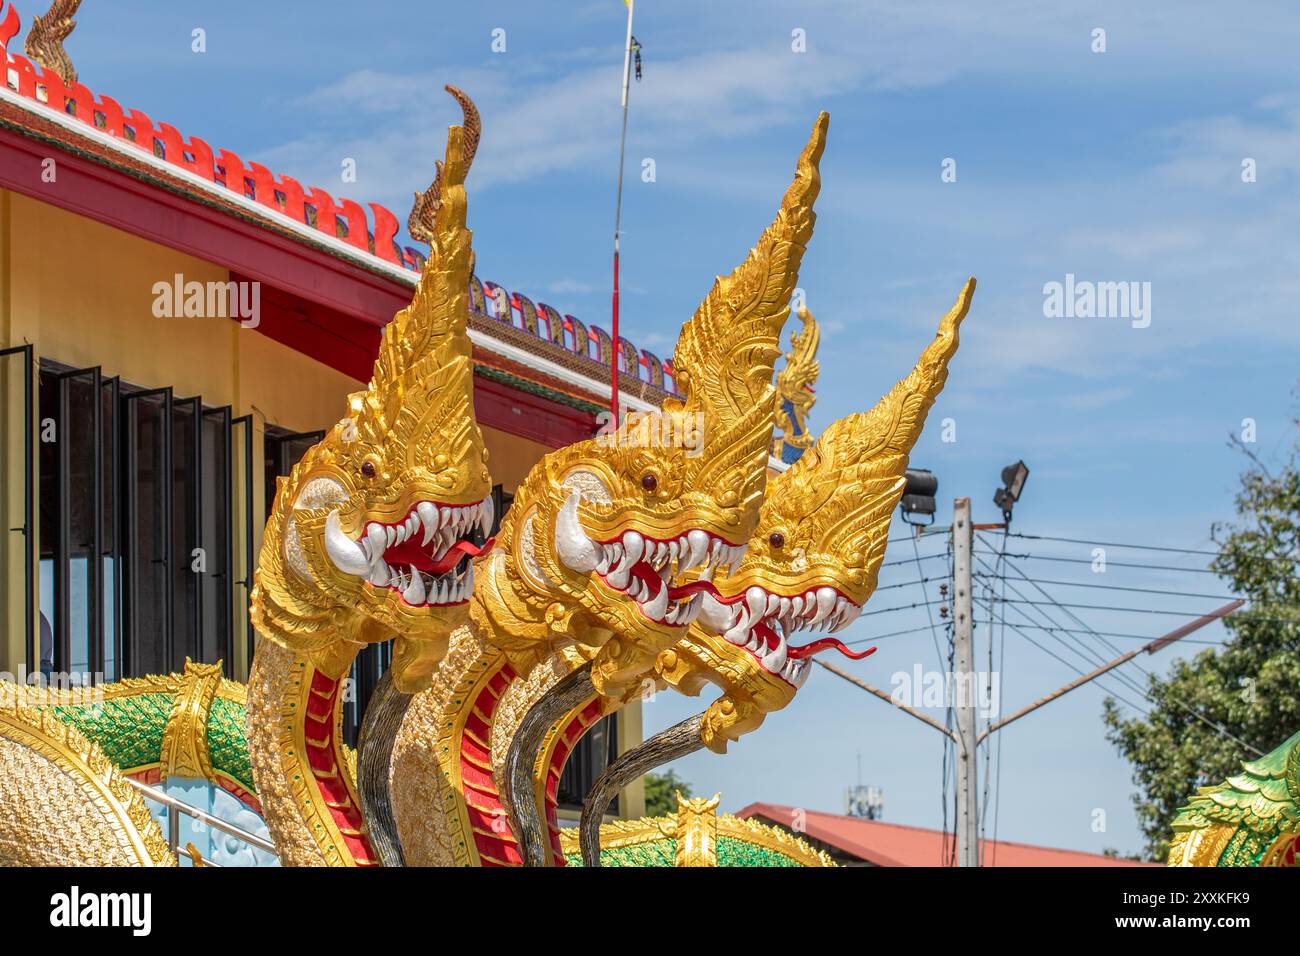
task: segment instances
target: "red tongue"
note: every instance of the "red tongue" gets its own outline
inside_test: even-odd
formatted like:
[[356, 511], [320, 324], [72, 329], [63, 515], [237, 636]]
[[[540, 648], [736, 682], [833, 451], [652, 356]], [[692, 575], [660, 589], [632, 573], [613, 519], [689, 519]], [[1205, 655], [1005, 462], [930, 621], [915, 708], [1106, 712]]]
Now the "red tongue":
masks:
[[[701, 591], [708, 591], [725, 603], [734, 603], [735, 599], [722, 599], [712, 582], [699, 580], [669, 588], [668, 593], [669, 600], [676, 601]], [[656, 595], [663, 584], [662, 580], [650, 565], [645, 562], [638, 562], [630, 569], [629, 574], [639, 580], [649, 591], [650, 595]]]
[[800, 647], [788, 647], [787, 656], [792, 659], [801, 659], [812, 656], [825, 649], [832, 648], [852, 660], [861, 660], [875, 652], [876, 648], [872, 646], [861, 652], [852, 652], [841, 642], [837, 639], [832, 637], [826, 637], [814, 641]]
[[421, 571], [435, 575], [444, 574], [452, 568], [466, 555], [474, 558], [490, 550], [494, 543], [495, 538], [488, 538], [480, 548], [469, 541], [461, 540], [451, 545], [443, 556], [435, 562], [416, 540], [409, 539], [401, 544], [386, 550], [383, 556], [388, 565], [411, 566]]
[[[852, 652], [840, 641], [833, 637], [824, 637], [799, 647], [787, 646], [787, 659], [798, 660], [812, 656], [831, 647], [852, 660], [861, 660], [875, 652], [876, 648], [872, 647], [860, 652]], [[768, 649], [775, 649], [779, 642], [777, 635], [766, 623], [759, 622], [752, 630], [761, 637]]]
[[760, 622], [753, 627], [753, 631], [762, 638], [767, 649], [774, 649], [779, 645], [779, 640], [775, 632], [767, 624]]
[[738, 601], [743, 597], [743, 593], [730, 598], [723, 598], [711, 581], [703, 580], [696, 580], [669, 589], [669, 598], [676, 601], [699, 592], [708, 592], [721, 603], [729, 605]]

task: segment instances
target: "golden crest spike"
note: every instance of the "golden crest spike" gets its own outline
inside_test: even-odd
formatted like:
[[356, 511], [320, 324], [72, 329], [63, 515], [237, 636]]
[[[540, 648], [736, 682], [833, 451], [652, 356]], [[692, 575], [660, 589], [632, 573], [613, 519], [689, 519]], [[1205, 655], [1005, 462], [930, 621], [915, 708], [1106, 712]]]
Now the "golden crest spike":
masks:
[[[443, 173], [443, 163], [439, 160], [435, 165], [435, 178], [425, 191], [415, 193], [413, 206], [407, 222], [409, 234], [416, 240], [432, 244], [435, 231], [436, 214], [440, 204]], [[444, 89], [455, 98], [462, 109], [463, 119], [463, 148], [466, 166], [472, 165], [481, 136], [481, 119], [475, 104], [461, 89], [448, 84]]]
[[833, 544], [844, 564], [864, 576], [862, 583], [870, 592], [884, 554], [890, 518], [904, 487], [909, 454], [921, 433], [927, 414], [947, 380], [948, 364], [958, 347], [958, 330], [969, 309], [977, 280], [969, 278], [953, 307], [941, 319], [935, 338], [923, 351], [914, 369], [868, 412], [846, 416], [826, 428], [811, 449], [775, 480], [768, 497], [777, 511], [808, 516], [818, 526], [817, 537]]
[[705, 465], [696, 486], [732, 488], [742, 506], [752, 505], [752, 516], [743, 532], [752, 530], [763, 488], [774, 420], [774, 365], [805, 247], [811, 237], [815, 220], [813, 205], [820, 189], [818, 164], [824, 149], [829, 119], [825, 112], [819, 115], [776, 216], [742, 264], [727, 276], [720, 276], [692, 318], [683, 326], [673, 357], [683, 400], [665, 403], [669, 414], [700, 415]]
[[[378, 440], [397, 425], [396, 417], [405, 406], [407, 412], [414, 396], [434, 385], [472, 393], [472, 371], [467, 327], [473, 234], [466, 228], [466, 198], [464, 183], [473, 154], [465, 140], [476, 147], [478, 136], [478, 115], [468, 98], [457, 90], [469, 127], [449, 127], [445, 159], [440, 164], [436, 191], [428, 206], [430, 252], [411, 303], [385, 327], [373, 377], [357, 409], [357, 424], [363, 439]], [[436, 380], [426, 378], [437, 368]], [[433, 366], [424, 363], [433, 358]]]
[[935, 338], [923, 351], [914, 369], [887, 394], [868, 415], [880, 429], [876, 436], [881, 443], [870, 451], [872, 457], [891, 454], [907, 454], [918, 440], [926, 415], [946, 382], [949, 361], [956, 352], [959, 342], [958, 330], [969, 310], [977, 280], [972, 276], [967, 281], [953, 306], [941, 320]]

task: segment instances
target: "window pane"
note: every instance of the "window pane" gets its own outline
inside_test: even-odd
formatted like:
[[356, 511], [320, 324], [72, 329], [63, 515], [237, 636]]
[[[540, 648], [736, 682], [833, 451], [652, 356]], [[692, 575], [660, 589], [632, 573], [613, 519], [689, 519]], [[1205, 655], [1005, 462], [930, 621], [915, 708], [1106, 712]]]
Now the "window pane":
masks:
[[169, 436], [166, 432], [166, 403], [163, 396], [149, 395], [128, 400], [133, 433], [128, 452], [131, 461], [127, 477], [130, 488], [130, 507], [129, 529], [132, 538], [128, 573], [131, 581], [129, 594], [130, 644], [129, 677], [165, 673], [172, 669], [166, 652], [168, 628], [168, 597], [171, 587], [168, 573], [166, 491], [165, 446]]
[[193, 400], [173, 401], [172, 444], [172, 564], [174, 651], [168, 670], [182, 671], [187, 656], [197, 661], [205, 660], [200, 653], [197, 626], [200, 569], [210, 568], [205, 555], [196, 555], [198, 526], [197, 499], [199, 475], [195, 471], [198, 402]]
[[230, 582], [227, 574], [230, 524], [231, 519], [228, 486], [231, 467], [229, 449], [229, 409], [205, 412], [202, 422], [202, 501], [199, 515], [202, 545], [206, 558], [206, 572], [198, 577], [201, 594], [202, 617], [197, 659], [210, 663], [228, 659], [230, 654], [227, 638], [230, 626], [231, 606]]

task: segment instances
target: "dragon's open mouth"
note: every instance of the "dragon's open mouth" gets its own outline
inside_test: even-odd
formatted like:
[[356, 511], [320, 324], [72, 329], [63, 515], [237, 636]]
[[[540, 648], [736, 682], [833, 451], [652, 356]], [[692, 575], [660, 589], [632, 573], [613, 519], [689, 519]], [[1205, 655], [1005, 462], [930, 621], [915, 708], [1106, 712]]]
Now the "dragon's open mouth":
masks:
[[367, 522], [362, 538], [354, 542], [340, 529], [337, 511], [328, 517], [325, 540], [330, 557], [341, 570], [365, 578], [370, 586], [398, 591], [405, 603], [412, 606], [441, 606], [467, 602], [473, 590], [473, 559], [491, 548], [494, 539], [488, 537], [494, 518], [492, 498], [468, 505], [454, 505], [422, 500], [398, 523]]
[[608, 586], [631, 597], [649, 619], [673, 626], [687, 626], [699, 615], [703, 600], [700, 583], [674, 584], [681, 576], [697, 567], [704, 567], [700, 574], [707, 580], [720, 566], [730, 570], [744, 555], [745, 547], [733, 545], [700, 529], [694, 529], [674, 539], [656, 540], [630, 530], [608, 542], [595, 542], [598, 553], [595, 571]]
[[726, 598], [712, 594], [710, 621], [730, 644], [744, 647], [768, 672], [780, 677], [797, 688], [806, 680], [810, 657], [823, 650], [834, 649], [855, 661], [874, 653], [875, 647], [855, 654], [836, 638], [824, 637], [803, 645], [791, 645], [788, 638], [802, 629], [838, 631], [857, 618], [862, 608], [829, 586], [810, 589], [794, 597], [775, 594], [755, 585], [732, 597]]

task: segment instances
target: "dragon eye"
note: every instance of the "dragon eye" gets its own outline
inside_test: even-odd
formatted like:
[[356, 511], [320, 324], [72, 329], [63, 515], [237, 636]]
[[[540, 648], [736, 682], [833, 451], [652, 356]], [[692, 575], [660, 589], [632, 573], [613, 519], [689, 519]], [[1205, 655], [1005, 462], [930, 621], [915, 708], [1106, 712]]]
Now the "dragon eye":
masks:
[[642, 487], [649, 492], [654, 492], [657, 488], [657, 476], [652, 472], [645, 474], [641, 480]]
[[376, 473], [376, 468], [374, 462], [370, 460], [365, 460], [361, 466], [361, 473], [367, 478], [374, 478]]
[[783, 548], [785, 542], [784, 535], [779, 532], [775, 532], [770, 535], [769, 540], [770, 544], [773, 549], [779, 549]]

